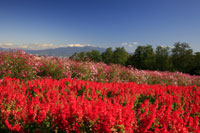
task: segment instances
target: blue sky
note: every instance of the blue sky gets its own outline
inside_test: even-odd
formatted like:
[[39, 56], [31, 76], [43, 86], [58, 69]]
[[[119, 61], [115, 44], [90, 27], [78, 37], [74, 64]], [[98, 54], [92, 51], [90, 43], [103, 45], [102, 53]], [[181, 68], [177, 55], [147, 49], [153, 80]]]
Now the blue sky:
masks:
[[12, 46], [12, 45], [29, 44], [49, 44], [58, 46], [70, 44], [91, 45], [102, 47], [119, 47], [124, 46], [129, 52], [133, 52], [135, 48], [139, 45], [151, 44], [155, 47], [158, 45], [163, 45], [165, 46], [172, 45], [176, 42], [187, 42], [196, 51], [200, 51], [200, 0], [0, 0], [0, 44]]

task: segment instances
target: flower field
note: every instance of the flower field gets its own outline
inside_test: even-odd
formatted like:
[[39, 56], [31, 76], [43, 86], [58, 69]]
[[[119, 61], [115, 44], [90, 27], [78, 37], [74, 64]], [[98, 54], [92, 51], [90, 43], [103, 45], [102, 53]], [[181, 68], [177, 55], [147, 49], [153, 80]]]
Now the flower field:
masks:
[[64, 58], [42, 57], [38, 57], [24, 53], [22, 50], [15, 52], [1, 52], [0, 55], [0, 113], [0, 130], [8, 130], [22, 132], [27, 132], [31, 131], [40, 132], [58, 131], [75, 132], [156, 132], [171, 133], [178, 132], [182, 133], [193, 132], [200, 133], [200, 77], [179, 73], [175, 73], [151, 71], [141, 71], [131, 68], [127, 68], [114, 65], [109, 66], [102, 63], [82, 62], [72, 61]]
[[4, 77], [8, 77], [15, 78], [22, 80], [28, 80], [42, 78], [51, 78], [55, 79], [70, 78], [75, 78], [81, 80], [89, 81], [106, 82], [134, 82], [138, 84], [145, 84], [143, 83], [151, 84], [174, 85], [195, 85], [200, 86], [200, 76], [192, 76], [188, 74], [184, 74], [179, 72], [173, 72], [175, 73], [170, 72], [148, 71], [139, 70], [132, 68], [128, 68], [117, 65], [107, 65], [103, 63], [83, 62], [79, 62], [70, 60], [66, 58], [60, 58], [44, 56], [42, 57], [27, 54], [22, 51], [12, 51], [8, 52], [2, 51], [0, 54], [0, 79]]
[[172, 86], [150, 85], [139, 85], [135, 83], [100, 83], [88, 81], [74, 80], [68, 78], [59, 80], [48, 79], [36, 80], [31, 80], [25, 83], [21, 82], [17, 79], [5, 78], [1, 81], [0, 92], [0, 108], [1, 114], [0, 118], [1, 128], [7, 128], [11, 130], [18, 131], [32, 129], [59, 130], [64, 131], [99, 132], [125, 131], [128, 132], [198, 132], [200, 131], [199, 121], [200, 113], [200, 88], [195, 86]]

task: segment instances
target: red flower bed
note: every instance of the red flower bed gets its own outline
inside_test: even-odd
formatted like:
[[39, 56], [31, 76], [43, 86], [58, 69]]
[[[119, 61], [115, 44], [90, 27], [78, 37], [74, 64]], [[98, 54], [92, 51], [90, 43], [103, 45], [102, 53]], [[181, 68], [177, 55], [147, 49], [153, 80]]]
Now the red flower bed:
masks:
[[59, 80], [47, 79], [38, 79], [25, 82], [11, 78], [2, 78], [0, 85], [0, 129], [7, 129], [21, 132], [34, 129], [43, 130], [49, 130], [85, 132], [155, 132], [200, 132], [200, 88], [196, 86], [170, 86], [139, 84], [130, 82], [128, 83], [100, 83], [88, 81], [80, 81], [68, 78]]

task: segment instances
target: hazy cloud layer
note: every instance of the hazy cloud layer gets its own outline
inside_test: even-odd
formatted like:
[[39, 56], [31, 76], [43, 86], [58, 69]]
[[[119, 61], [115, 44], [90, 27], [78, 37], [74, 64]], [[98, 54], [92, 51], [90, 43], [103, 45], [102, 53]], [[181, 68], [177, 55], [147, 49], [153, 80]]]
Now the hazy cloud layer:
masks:
[[34, 43], [28, 44], [16, 45], [12, 43], [0, 43], [0, 48], [11, 49], [20, 49], [35, 50], [50, 49], [65, 47], [80, 47], [89, 46], [93, 46], [89, 44], [84, 45], [86, 44], [65, 44], [57, 45], [49, 43], [50, 44], [46, 43]]
[[123, 41], [122, 46], [126, 46], [131, 47], [135, 45], [138, 45], [138, 42], [124, 42]]

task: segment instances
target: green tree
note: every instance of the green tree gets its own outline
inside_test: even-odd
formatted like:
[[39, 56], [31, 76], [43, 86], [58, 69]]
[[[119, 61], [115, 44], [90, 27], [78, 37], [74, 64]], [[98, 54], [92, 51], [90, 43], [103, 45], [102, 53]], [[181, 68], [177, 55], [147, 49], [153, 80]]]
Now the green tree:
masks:
[[101, 56], [100, 52], [96, 50], [92, 50], [91, 52], [87, 52], [87, 56], [91, 61], [100, 62], [101, 60]]
[[154, 51], [152, 47], [152, 45], [147, 45], [145, 46], [138, 46], [134, 53], [134, 54], [131, 59], [132, 61], [132, 65], [137, 68], [140, 69], [150, 69], [150, 70], [154, 69], [155, 59], [155, 55]]
[[192, 63], [194, 66], [192, 73], [193, 74], [200, 75], [200, 52], [196, 52], [194, 56], [194, 62]]
[[86, 53], [85, 52], [81, 52], [79, 53], [74, 53], [71, 57], [70, 55], [69, 59], [74, 60], [81, 61], [85, 61], [87, 57]]
[[113, 62], [114, 64], [118, 64], [125, 65], [126, 62], [128, 58], [128, 54], [124, 48], [125, 47], [118, 47], [118, 49], [117, 47], [113, 53]]
[[133, 54], [129, 54], [129, 55], [125, 64], [127, 68], [129, 65], [134, 66], [133, 64], [134, 62], [134, 55]]
[[172, 50], [172, 61], [174, 69], [185, 73], [190, 73], [193, 68], [192, 69], [193, 65], [192, 64], [194, 60], [193, 59], [194, 55], [193, 57], [193, 51], [190, 47], [189, 44], [185, 43], [182, 43], [178, 42], [174, 44], [174, 48]]
[[102, 61], [107, 64], [108, 64], [112, 63], [113, 57], [113, 53], [112, 48], [107, 48], [105, 52], [103, 52], [101, 56], [102, 56]]
[[169, 52], [170, 54], [170, 49], [169, 47], [157, 46], [155, 53], [155, 68], [158, 70], [164, 71], [169, 70], [171, 70], [172, 64], [170, 61]]

